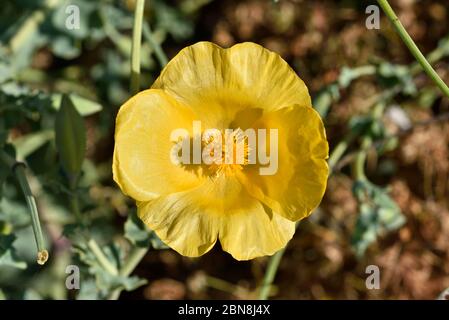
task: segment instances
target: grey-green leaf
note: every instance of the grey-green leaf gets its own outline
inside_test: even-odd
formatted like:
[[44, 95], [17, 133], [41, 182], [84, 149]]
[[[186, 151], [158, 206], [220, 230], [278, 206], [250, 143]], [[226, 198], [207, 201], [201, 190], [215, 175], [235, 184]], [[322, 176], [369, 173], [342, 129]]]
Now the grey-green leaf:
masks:
[[369, 246], [376, 241], [379, 236], [382, 236], [389, 232], [396, 230], [403, 226], [406, 220], [399, 207], [391, 198], [386, 190], [370, 183], [371, 182], [358, 180], [354, 183], [353, 192], [359, 203], [359, 214], [352, 238], [352, 244], [357, 256], [361, 257]]
[[68, 96], [64, 95], [61, 101], [61, 106], [56, 116], [55, 127], [55, 134], [57, 150], [58, 150], [61, 164], [63, 168], [68, 174], [75, 175], [79, 174], [85, 154], [86, 144], [86, 130], [83, 118], [81, 116], [75, 108], [72, 102]]

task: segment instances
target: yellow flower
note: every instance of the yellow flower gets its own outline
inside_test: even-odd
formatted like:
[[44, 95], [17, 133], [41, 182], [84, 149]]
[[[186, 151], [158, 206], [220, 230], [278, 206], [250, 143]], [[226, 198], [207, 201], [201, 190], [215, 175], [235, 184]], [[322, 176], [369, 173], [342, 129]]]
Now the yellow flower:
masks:
[[[150, 89], [141, 92], [130, 99], [120, 108], [116, 122], [115, 145], [113, 164], [114, 179], [123, 192], [136, 200], [139, 217], [170, 247], [185, 256], [196, 257], [208, 252], [219, 239], [223, 249], [240, 261], [266, 255], [271, 255], [285, 246], [295, 233], [295, 222], [308, 216], [319, 204], [325, 191], [328, 174], [328, 145], [322, 120], [312, 106], [308, 90], [304, 83], [280, 56], [254, 43], [242, 43], [225, 50], [209, 42], [201, 42], [184, 49], [168, 64]], [[202, 130], [210, 128], [221, 130], [235, 129], [231, 141], [235, 142], [242, 131], [251, 128], [256, 129], [277, 130], [276, 151], [271, 144], [267, 148], [270, 155], [277, 151], [278, 156], [277, 171], [273, 174], [261, 175], [261, 163], [249, 163], [250, 156], [256, 153], [244, 136], [243, 161], [237, 164], [187, 164], [173, 162], [173, 148], [175, 144], [171, 136], [176, 129], [185, 128], [189, 134], [183, 141], [195, 138], [191, 124], [200, 121]], [[202, 146], [216, 138], [202, 139]], [[221, 153], [210, 152], [216, 156], [221, 157]], [[263, 141], [268, 146], [270, 138]]]

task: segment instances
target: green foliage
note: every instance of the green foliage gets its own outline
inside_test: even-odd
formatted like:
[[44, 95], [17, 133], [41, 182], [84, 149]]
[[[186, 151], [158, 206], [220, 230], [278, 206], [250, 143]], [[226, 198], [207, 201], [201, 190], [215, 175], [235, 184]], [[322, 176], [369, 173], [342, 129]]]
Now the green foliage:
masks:
[[18, 230], [25, 227], [29, 226], [30, 222], [30, 217], [27, 210], [26, 206], [20, 202], [16, 200], [12, 200], [7, 197], [3, 197], [0, 201], [0, 221], [7, 229]]
[[[7, 178], [11, 175], [11, 169], [8, 165], [8, 164], [0, 160], [0, 200], [2, 199], [3, 187], [5, 183]], [[15, 156], [16, 152], [13, 146], [9, 144], [4, 141], [0, 141], [0, 149], [2, 149], [9, 155], [13, 158], [15, 158]]]
[[124, 227], [125, 229], [125, 237], [134, 245], [141, 247], [151, 247], [157, 250], [164, 249], [168, 248], [157, 236], [154, 231], [150, 230], [138, 217], [133, 210], [129, 215]]
[[[103, 107], [98, 103], [93, 101], [85, 98], [76, 94], [71, 94], [70, 99], [75, 107], [76, 111], [83, 117], [92, 115], [101, 111]], [[62, 102], [63, 95], [57, 93], [52, 96], [52, 105], [55, 109], [59, 110]]]
[[19, 259], [13, 246], [15, 240], [15, 236], [11, 234], [7, 235], [0, 234], [0, 267], [4, 266], [8, 266], [21, 269], [25, 269], [27, 266], [27, 264]]
[[413, 80], [413, 77], [408, 66], [395, 65], [391, 63], [387, 62], [383, 62], [379, 65], [377, 73], [379, 78], [380, 83], [386, 87], [393, 87], [397, 85], [401, 86], [403, 93], [407, 95], [414, 95], [417, 93], [417, 89]]
[[387, 233], [398, 229], [405, 223], [405, 219], [396, 203], [391, 198], [388, 194], [387, 190], [376, 186], [365, 180], [359, 180], [354, 182], [353, 188], [353, 192], [359, 203], [359, 214], [353, 235], [352, 244], [357, 256], [361, 257], [369, 246], [376, 241], [379, 236], [383, 236]]
[[61, 165], [69, 175], [77, 176], [81, 169], [85, 153], [86, 145], [86, 130], [83, 118], [79, 114], [68, 96], [63, 96], [61, 102], [61, 106], [57, 114], [55, 122], [55, 132], [56, 144], [59, 154]]
[[157, 13], [156, 20], [156, 27], [159, 29], [165, 30], [172, 36], [177, 40], [180, 40], [188, 38], [193, 34], [193, 26], [191, 22], [186, 17], [183, 13], [168, 5], [163, 1], [157, 0], [153, 2], [154, 12]]
[[[86, 266], [88, 275], [95, 281], [95, 285], [90, 286], [88, 281], [88, 288], [81, 292], [77, 299], [106, 299], [109, 293], [115, 290], [120, 289], [131, 291], [145, 284], [147, 281], [136, 276], [132, 276], [130, 277], [117, 274], [112, 274], [104, 269], [97, 258], [89, 248], [86, 242], [79, 242], [73, 246], [81, 263]], [[100, 248], [105, 254], [109, 261], [113, 263], [117, 269], [120, 267], [120, 263], [123, 258], [123, 250], [118, 246], [113, 245]]]
[[373, 140], [382, 139], [386, 136], [385, 128], [382, 122], [373, 115], [369, 114], [370, 115], [355, 116], [350, 120], [349, 125], [350, 131], [355, 135], [360, 136], [364, 136], [372, 138]]

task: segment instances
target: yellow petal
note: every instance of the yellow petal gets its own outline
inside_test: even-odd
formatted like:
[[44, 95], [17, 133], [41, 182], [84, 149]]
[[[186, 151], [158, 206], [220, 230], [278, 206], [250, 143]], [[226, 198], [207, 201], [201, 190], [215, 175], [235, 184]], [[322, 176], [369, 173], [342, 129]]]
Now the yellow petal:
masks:
[[265, 114], [255, 125], [259, 128], [278, 129], [279, 141], [278, 150], [279, 160], [277, 173], [273, 175], [260, 175], [257, 167], [245, 171], [245, 175], [240, 174], [239, 178], [251, 195], [255, 197], [275, 211], [291, 221], [297, 221], [309, 215], [319, 204], [325, 192], [329, 170], [326, 160], [328, 156], [328, 145], [322, 120], [315, 110], [311, 108], [296, 106], [296, 105]]
[[246, 125], [237, 123], [241, 118], [250, 116], [247, 123], [251, 124], [251, 117], [256, 117], [264, 111], [269, 111], [294, 104], [311, 107], [311, 100], [306, 87], [304, 83], [280, 56], [254, 43], [246, 43], [238, 44], [228, 49], [223, 49], [209, 42], [200, 42], [184, 49], [170, 61], [152, 87], [162, 89], [180, 101], [190, 106], [207, 127], [221, 129]]
[[138, 215], [147, 226], [156, 232], [162, 241], [182, 255], [192, 257], [197, 257], [207, 252], [213, 247], [219, 236], [223, 250], [228, 251], [236, 260], [247, 260], [266, 255], [271, 255], [285, 246], [292, 237], [295, 230], [295, 223], [271, 212], [267, 212], [260, 202], [249, 195], [235, 178], [229, 177], [219, 177], [215, 180], [207, 180], [203, 185], [190, 190], [161, 197], [151, 201], [138, 203]]
[[242, 192], [241, 200], [245, 205], [240, 208], [235, 209], [226, 213], [221, 224], [219, 237], [222, 248], [233, 256], [236, 260], [248, 260], [267, 255], [272, 255], [287, 245], [288, 241], [292, 238], [295, 232], [295, 223], [283, 217], [272, 212], [267, 212], [260, 202]]
[[[190, 257], [196, 257], [205, 253], [211, 249], [215, 243], [217, 239], [221, 222], [225, 214], [229, 210], [233, 210], [233, 206], [238, 203], [241, 189], [241, 185], [234, 179], [227, 179], [223, 176], [216, 179], [207, 179], [198, 187], [185, 191], [163, 196], [151, 201], [138, 203], [138, 215], [147, 226], [156, 232], [162, 241], [181, 254]], [[244, 203], [241, 207], [245, 207]]]
[[213, 188], [213, 184], [206, 184], [191, 190], [160, 197], [150, 202], [138, 202], [138, 214], [144, 223], [156, 233], [163, 242], [184, 256], [193, 257], [198, 257], [209, 251], [214, 245], [217, 239], [221, 215], [211, 209], [215, 206], [203, 195], [212, 191], [208, 188]]
[[201, 184], [201, 178], [194, 173], [186, 170], [181, 166], [174, 164], [171, 158], [173, 144], [170, 140], [172, 130], [180, 128], [192, 129], [192, 114], [190, 110], [160, 90], [151, 89], [141, 92], [130, 99], [120, 108], [116, 121], [115, 144], [113, 163], [113, 177], [124, 193], [139, 201], [147, 201], [156, 197], [193, 188]]

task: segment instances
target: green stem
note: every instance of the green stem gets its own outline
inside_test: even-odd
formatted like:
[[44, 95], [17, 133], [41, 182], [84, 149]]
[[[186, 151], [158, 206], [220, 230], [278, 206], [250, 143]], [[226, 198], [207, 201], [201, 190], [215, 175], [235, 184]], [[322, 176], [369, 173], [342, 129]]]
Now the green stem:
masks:
[[28, 206], [30, 210], [33, 231], [37, 247], [37, 263], [41, 265], [45, 264], [49, 257], [48, 251], [46, 249], [42, 230], [39, 217], [39, 213], [37, 207], [35, 199], [31, 191], [26, 175], [25, 171], [26, 167], [25, 164], [18, 162], [4, 151], [0, 149], [0, 161], [2, 161], [12, 170], [16, 177], [18, 181], [26, 200]]
[[80, 209], [79, 204], [78, 197], [75, 193], [75, 195], [70, 195], [69, 199], [69, 203], [71, 211], [75, 216], [76, 220], [81, 223], [82, 218]]
[[214, 289], [229, 293], [235, 295], [236, 291], [238, 290], [238, 286], [235, 285], [224, 280], [210, 276], [207, 276], [206, 279], [207, 286]]
[[269, 298], [271, 287], [275, 277], [281, 260], [285, 252], [286, 248], [285, 246], [284, 248], [279, 251], [272, 256], [269, 261], [265, 275], [260, 290], [259, 296], [259, 300], [266, 300]]
[[112, 275], [118, 275], [118, 271], [116, 267], [112, 264], [103, 252], [96, 241], [94, 239], [90, 239], [87, 244], [92, 253], [94, 254], [98, 262], [99, 262], [103, 269], [104, 269], [109, 273]]
[[354, 179], [357, 180], [364, 181], [366, 180], [366, 176], [364, 170], [366, 160], [367, 156], [367, 152], [365, 151], [359, 151], [357, 154], [355, 159], [353, 163], [353, 171], [352, 169]]
[[339, 142], [330, 155], [328, 162], [329, 167], [331, 172], [332, 172], [338, 162], [346, 151], [349, 146], [355, 138], [353, 134], [348, 134], [343, 140]]
[[[149, 249], [145, 247], [146, 248], [140, 247], [134, 247], [129, 254], [127, 260], [119, 272], [119, 275], [125, 277], [129, 276], [134, 270], [143, 258], [147, 253]], [[109, 295], [108, 300], [117, 300], [120, 296], [122, 289], [116, 289]]]
[[156, 56], [162, 68], [168, 63], [168, 59], [163, 50], [160, 44], [154, 39], [153, 34], [150, 27], [146, 22], [143, 26], [143, 33], [145, 38], [150, 44], [153, 49]]
[[77, 190], [78, 181], [78, 177], [74, 177], [72, 175], [69, 179], [69, 186], [71, 194], [69, 196], [69, 203], [71, 210], [75, 217], [78, 223], [82, 224], [82, 216], [80, 208], [78, 195]]
[[362, 141], [361, 149], [357, 154], [354, 160], [352, 170], [353, 176], [355, 180], [360, 180], [364, 181], [367, 180], [365, 173], [365, 165], [367, 157], [368, 151], [372, 143], [372, 139], [368, 137], [364, 137]]
[[145, 0], [137, 0], [134, 15], [134, 23], [132, 40], [131, 55], [131, 83], [130, 88], [132, 95], [136, 94], [139, 90], [140, 86], [140, 56], [141, 50], [142, 30], [143, 16], [144, 10]]
[[[259, 300], [268, 300], [270, 293], [272, 284], [276, 275], [280, 262], [286, 250], [287, 246], [277, 252], [272, 256], [270, 258], [264, 277], [259, 293]], [[301, 220], [296, 223], [296, 230], [300, 224]]]
[[385, 13], [391, 21], [396, 29], [398, 33], [403, 41], [415, 58], [420, 64], [424, 70], [428, 75], [446, 96], [449, 97], [449, 88], [433, 68], [419, 49], [405, 29], [387, 0], [377, 0], [379, 4], [382, 8]]
[[129, 276], [134, 270], [146, 254], [147, 253], [149, 249], [145, 247], [144, 248], [140, 247], [134, 247], [129, 254], [126, 262], [121, 269], [119, 273], [122, 276]]

